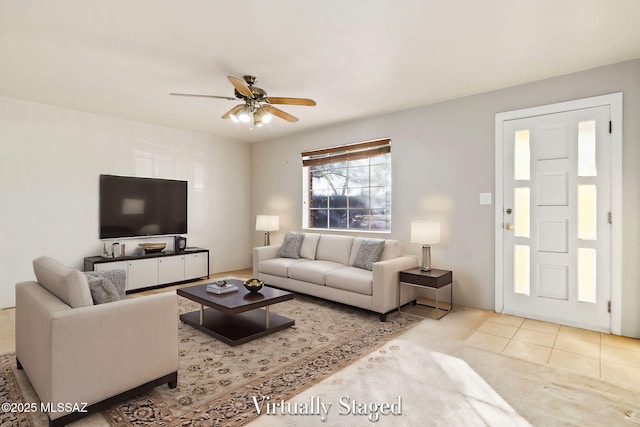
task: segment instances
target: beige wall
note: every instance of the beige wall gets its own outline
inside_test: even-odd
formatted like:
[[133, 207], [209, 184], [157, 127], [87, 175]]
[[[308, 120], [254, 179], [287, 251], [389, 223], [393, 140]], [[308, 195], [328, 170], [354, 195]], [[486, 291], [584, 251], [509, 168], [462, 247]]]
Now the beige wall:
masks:
[[[250, 266], [250, 232], [246, 226], [249, 221], [249, 178], [246, 173], [249, 164], [250, 150], [247, 144], [211, 136], [8, 99], [0, 97], [0, 228], [3, 242], [0, 246], [0, 307], [15, 306], [14, 287], [16, 282], [34, 279], [31, 261], [42, 255], [48, 255], [72, 267], [83, 268], [83, 257], [101, 254], [102, 244], [98, 237], [99, 173], [188, 180], [188, 245], [209, 248], [211, 272], [227, 271]], [[172, 248], [172, 238], [120, 239], [130, 253], [142, 241], [167, 241]]]
[[[281, 231], [272, 234], [272, 242], [281, 241], [284, 231], [301, 229], [301, 151], [385, 137], [391, 137], [393, 146], [393, 220], [391, 238], [402, 240], [405, 253], [419, 255], [419, 246], [409, 242], [410, 222], [415, 219], [438, 219], [442, 225], [442, 243], [432, 247], [433, 266], [454, 270], [454, 300], [460, 304], [488, 309], [494, 309], [494, 205], [479, 205], [479, 193], [490, 192], [495, 196], [494, 177], [495, 113], [617, 92], [624, 92], [623, 162], [623, 219], [624, 223], [622, 285], [622, 334], [640, 337], [640, 271], [637, 263], [639, 235], [638, 207], [640, 146], [640, 59], [582, 72], [377, 117], [340, 124], [279, 139], [252, 145], [251, 222], [260, 213], [281, 215]], [[252, 245], [261, 245], [262, 234], [253, 232]]]

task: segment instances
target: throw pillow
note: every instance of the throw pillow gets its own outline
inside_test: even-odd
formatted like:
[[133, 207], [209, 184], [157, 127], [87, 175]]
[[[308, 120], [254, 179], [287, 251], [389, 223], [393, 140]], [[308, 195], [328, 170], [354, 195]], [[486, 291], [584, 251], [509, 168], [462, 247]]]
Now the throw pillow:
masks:
[[87, 278], [92, 298], [95, 305], [117, 301], [121, 300], [117, 290], [113, 284], [109, 279], [102, 277], [88, 276]]
[[280, 248], [278, 253], [278, 257], [283, 258], [292, 258], [296, 259], [300, 258], [300, 250], [304, 236], [305, 235], [294, 232], [289, 232], [285, 234], [283, 242]]
[[300, 252], [300, 258], [303, 258], [312, 260], [316, 260], [316, 251], [318, 243], [320, 238], [320, 234], [314, 233], [304, 233], [303, 236], [304, 236], [301, 247]]
[[105, 278], [112, 282], [121, 300], [125, 298], [126, 288], [126, 271], [123, 269], [113, 269], [111, 270], [89, 271], [84, 273], [88, 276], [87, 277], [91, 276], [99, 278]]
[[371, 271], [373, 267], [373, 263], [378, 262], [384, 249], [385, 241], [381, 239], [363, 239], [353, 264], [354, 267], [362, 268]]

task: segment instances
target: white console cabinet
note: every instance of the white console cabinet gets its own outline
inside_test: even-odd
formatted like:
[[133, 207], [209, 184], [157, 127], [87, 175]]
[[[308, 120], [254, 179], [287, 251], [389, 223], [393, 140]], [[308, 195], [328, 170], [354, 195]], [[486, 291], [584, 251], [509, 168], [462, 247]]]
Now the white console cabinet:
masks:
[[209, 264], [208, 253], [201, 252], [199, 253], [188, 254], [184, 256], [184, 268], [185, 280], [195, 279], [207, 276], [209, 275]]
[[84, 271], [101, 271], [113, 269], [124, 269], [127, 277], [127, 292], [141, 289], [206, 278], [209, 276], [209, 251], [205, 249], [196, 249], [183, 252], [165, 252], [136, 256], [131, 256], [116, 258], [88, 257], [84, 259]]
[[159, 271], [157, 258], [146, 259], [132, 260], [127, 262], [127, 268], [128, 286], [127, 290], [132, 290], [160, 285], [158, 271]]

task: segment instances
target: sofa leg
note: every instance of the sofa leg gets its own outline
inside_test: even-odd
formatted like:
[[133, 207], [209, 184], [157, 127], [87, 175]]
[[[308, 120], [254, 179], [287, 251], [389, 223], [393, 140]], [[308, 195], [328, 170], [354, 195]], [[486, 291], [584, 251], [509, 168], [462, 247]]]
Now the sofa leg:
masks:
[[381, 322], [386, 322], [387, 316], [386, 312], [385, 314], [381, 314], [380, 313], [379, 318]]
[[20, 362], [19, 359], [16, 358], [17, 368], [18, 370], [22, 370], [23, 368], [23, 367]]

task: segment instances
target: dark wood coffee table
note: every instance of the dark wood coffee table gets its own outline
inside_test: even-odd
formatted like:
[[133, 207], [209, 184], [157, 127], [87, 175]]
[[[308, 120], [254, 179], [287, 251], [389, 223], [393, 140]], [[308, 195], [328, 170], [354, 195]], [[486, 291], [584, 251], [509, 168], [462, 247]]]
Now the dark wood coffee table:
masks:
[[229, 279], [225, 282], [237, 285], [239, 290], [224, 294], [216, 294], [205, 291], [208, 284], [204, 284], [178, 289], [177, 294], [200, 304], [200, 310], [180, 315], [180, 319], [185, 323], [214, 337], [232, 346], [242, 344], [252, 340], [287, 328], [295, 324], [295, 320], [269, 312], [270, 305], [293, 299], [293, 293], [265, 286], [257, 293], [252, 293], [245, 289], [241, 280]]

